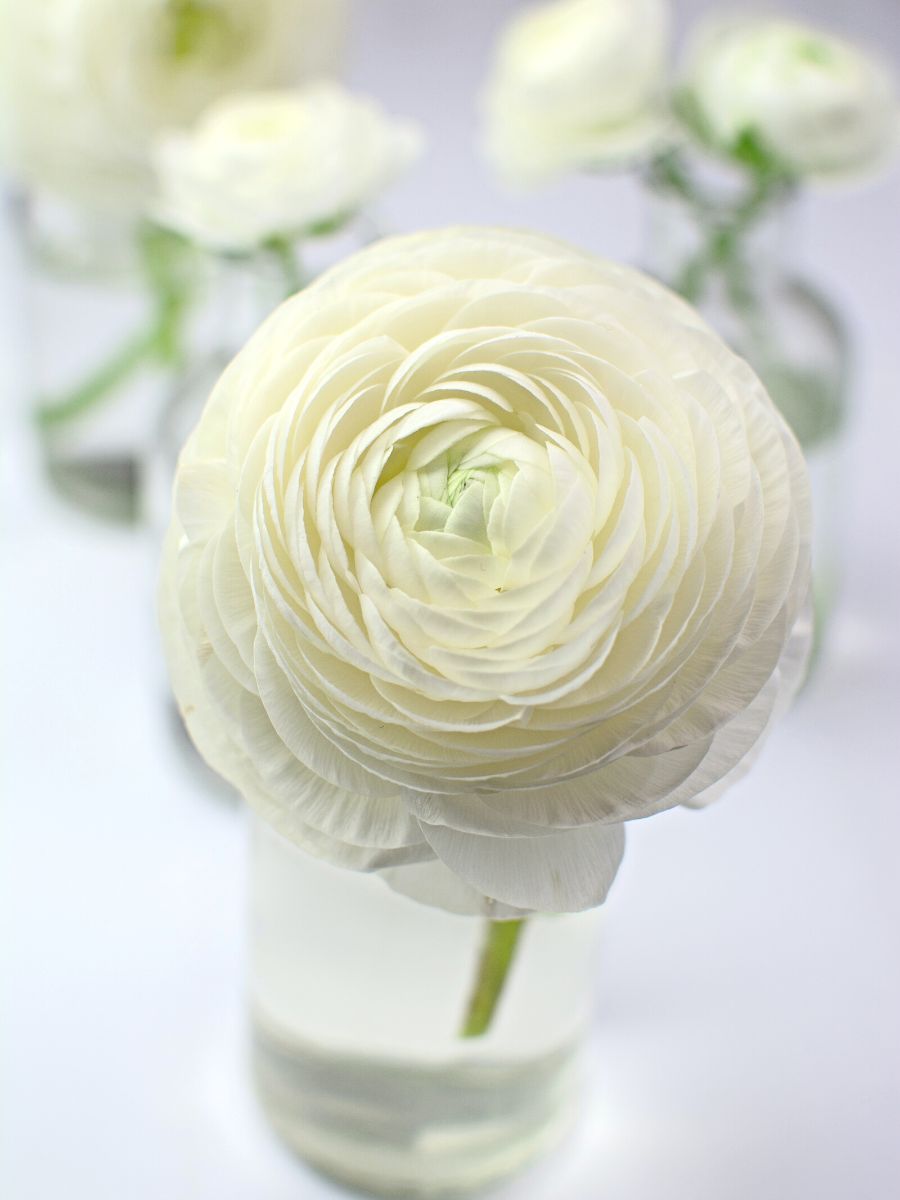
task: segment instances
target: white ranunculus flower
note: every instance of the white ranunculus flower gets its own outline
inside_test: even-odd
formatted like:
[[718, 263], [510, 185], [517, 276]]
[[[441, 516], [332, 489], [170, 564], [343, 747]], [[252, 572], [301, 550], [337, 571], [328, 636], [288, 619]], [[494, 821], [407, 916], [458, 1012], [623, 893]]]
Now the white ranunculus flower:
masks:
[[7, 157], [12, 171], [28, 184], [42, 186], [82, 205], [130, 212], [140, 208], [149, 190], [149, 145], [159, 130], [189, 124], [213, 99], [239, 90], [287, 86], [302, 79], [334, 71], [341, 44], [347, 0], [6, 0], [3, 18]]
[[527, 10], [511, 22], [501, 36], [485, 97], [486, 151], [501, 172], [512, 179], [535, 180], [571, 169], [586, 169], [625, 162], [644, 155], [663, 138], [668, 124], [665, 99], [669, 40], [668, 0], [556, 0]]
[[400, 174], [419, 153], [422, 137], [413, 123], [389, 119], [378, 105], [332, 84], [320, 82], [300, 90], [232, 96], [214, 104], [191, 131], [171, 134], [161, 140], [156, 156], [160, 194], [156, 214], [159, 221], [202, 244], [221, 249], [238, 251], [252, 249], [271, 237], [298, 234], [318, 224], [354, 215]]
[[807, 649], [810, 522], [807, 477], [799, 447], [755, 375], [683, 301], [643, 275], [540, 236], [501, 230], [456, 229], [385, 240], [348, 260], [279, 308], [224, 373], [180, 459], [162, 579], [162, 626], [176, 697], [200, 751], [283, 833], [317, 855], [356, 869], [389, 869], [394, 885], [451, 909], [486, 896], [490, 912], [576, 910], [602, 902], [623, 852], [623, 822], [683, 803], [703, 803], [737, 772], [796, 683]]
[[732, 151], [750, 134], [788, 169], [799, 175], [840, 175], [868, 169], [885, 159], [897, 143], [900, 113], [894, 80], [884, 66], [844, 40], [799, 23], [776, 17], [740, 17], [724, 20], [717, 18], [700, 27], [687, 53], [683, 82], [684, 94], [702, 136], [725, 152]]

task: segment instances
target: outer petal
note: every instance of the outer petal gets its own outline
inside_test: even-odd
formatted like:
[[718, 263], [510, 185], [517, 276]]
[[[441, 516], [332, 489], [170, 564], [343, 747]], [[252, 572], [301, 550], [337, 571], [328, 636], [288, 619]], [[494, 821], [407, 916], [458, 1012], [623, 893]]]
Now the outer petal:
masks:
[[380, 873], [388, 885], [395, 891], [421, 903], [467, 916], [478, 916], [495, 920], [520, 918], [528, 915], [530, 911], [503, 904], [486, 896], [468, 884], [436, 857], [421, 863], [385, 868]]
[[474, 888], [505, 905], [542, 912], [567, 912], [580, 911], [603, 903], [623, 857], [625, 837], [623, 825], [601, 825], [575, 830], [558, 831], [534, 838], [500, 837], [463, 833], [440, 826], [423, 826], [423, 832], [435, 853], [450, 870]]

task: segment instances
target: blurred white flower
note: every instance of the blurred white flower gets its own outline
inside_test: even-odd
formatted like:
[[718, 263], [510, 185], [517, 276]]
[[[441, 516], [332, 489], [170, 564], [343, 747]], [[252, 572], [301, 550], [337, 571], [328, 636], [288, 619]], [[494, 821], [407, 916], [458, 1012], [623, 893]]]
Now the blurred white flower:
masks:
[[669, 41], [669, 12], [666, 0], [559, 0], [526, 10], [509, 24], [501, 36], [485, 97], [486, 151], [500, 172], [513, 180], [537, 180], [572, 169], [588, 169], [631, 161], [645, 155], [664, 139], [668, 124], [666, 96]]
[[130, 213], [140, 210], [150, 186], [148, 155], [152, 139], [160, 130], [189, 124], [212, 100], [235, 91], [289, 85], [299, 80], [334, 71], [342, 44], [346, 0], [6, 0], [2, 23], [6, 155], [10, 171], [26, 184], [44, 187], [84, 206]]
[[682, 94], [688, 119], [702, 138], [725, 153], [746, 153], [748, 137], [762, 150], [797, 175], [843, 175], [875, 167], [896, 148], [900, 122], [895, 82], [886, 67], [848, 42], [797, 22], [774, 17], [713, 18], [699, 28], [687, 52]]
[[597, 260], [553, 239], [501, 230], [458, 229], [385, 240], [344, 262], [277, 310], [222, 376], [180, 460], [161, 586], [162, 627], [176, 696], [199, 750], [282, 832], [313, 853], [353, 869], [388, 869], [393, 885], [436, 904], [497, 912], [578, 910], [602, 902], [623, 853], [623, 822], [679, 804], [704, 803], [732, 779], [798, 681], [808, 645], [809, 515], [807, 476], [798, 445], [752, 371], [680, 299], [636, 271]]
[[297, 235], [320, 224], [340, 221], [358, 212], [407, 167], [419, 153], [422, 139], [417, 128], [409, 122], [389, 119], [373, 101], [350, 94], [335, 84], [321, 83], [294, 91], [238, 95], [219, 101], [208, 110], [192, 130], [163, 137], [156, 153], [159, 192], [156, 220], [205, 246], [232, 251], [251, 250], [270, 238]]

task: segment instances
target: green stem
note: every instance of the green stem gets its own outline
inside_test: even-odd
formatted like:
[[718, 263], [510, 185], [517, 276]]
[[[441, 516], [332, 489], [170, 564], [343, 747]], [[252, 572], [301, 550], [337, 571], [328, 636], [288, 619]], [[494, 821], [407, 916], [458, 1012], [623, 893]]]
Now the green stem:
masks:
[[113, 394], [144, 366], [152, 362], [168, 365], [176, 365], [181, 355], [182, 319], [188, 300], [180, 270], [181, 243], [161, 231], [146, 229], [141, 232], [138, 242], [144, 271], [153, 299], [154, 311], [150, 327], [134, 335], [106, 362], [70, 393], [40, 402], [36, 414], [36, 423], [45, 428], [61, 425], [79, 417]]
[[651, 165], [651, 179], [656, 185], [676, 194], [685, 202], [699, 228], [709, 231], [706, 239], [673, 282], [673, 288], [691, 302], [700, 303], [711, 273], [720, 271], [725, 282], [729, 298], [737, 311], [752, 322], [758, 318], [758, 300], [752, 282], [752, 274], [743, 252], [743, 238], [761, 216], [792, 184], [791, 178], [769, 161], [746, 161], [743, 166], [749, 180], [748, 189], [730, 207], [723, 209], [716, 199], [697, 187], [685, 168], [677, 151], [668, 151]]
[[492, 920], [488, 922], [475, 980], [460, 1035], [465, 1038], [481, 1036], [489, 1029], [503, 991], [525, 923], [524, 919], [505, 921]]
[[283, 274], [287, 297], [299, 291], [305, 286], [305, 280], [298, 260], [296, 243], [285, 237], [272, 237], [265, 242], [265, 247], [274, 257]]
[[60, 398], [43, 402], [39, 405], [36, 415], [37, 422], [44, 427], [50, 427], [68, 422], [89, 410], [120, 386], [152, 356], [158, 339], [156, 326], [131, 338], [111, 360], [100, 368], [72, 392]]

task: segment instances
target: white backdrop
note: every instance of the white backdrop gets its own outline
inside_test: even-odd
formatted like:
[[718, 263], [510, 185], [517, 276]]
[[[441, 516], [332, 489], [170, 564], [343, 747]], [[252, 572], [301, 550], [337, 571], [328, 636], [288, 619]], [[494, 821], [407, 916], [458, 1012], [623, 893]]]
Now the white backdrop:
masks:
[[[855, 337], [854, 415], [848, 437], [845, 584], [828, 651], [814, 682], [773, 737], [755, 773], [718, 806], [702, 814], [676, 811], [632, 827], [624, 866], [607, 905], [592, 1056], [593, 1082], [581, 1128], [568, 1149], [499, 1193], [504, 1200], [890, 1200], [900, 1193], [900, 869], [900, 653], [898, 328], [900, 324], [900, 172], [864, 190], [817, 193], [806, 200], [800, 254], [811, 275], [843, 304]], [[243, 1035], [244, 825], [236, 805], [206, 792], [179, 753], [166, 720], [152, 613], [153, 551], [145, 536], [95, 525], [68, 512], [41, 488], [14, 372], [18, 306], [9, 236], [2, 241], [2, 455], [5, 496], [3, 612], [5, 728], [2, 860], [4, 1113], [0, 1192], [8, 1200], [310, 1199], [341, 1194], [297, 1165], [262, 1125], [246, 1086]], [[507, 0], [359, 0], [350, 74], [354, 83], [427, 124], [432, 148], [423, 165], [383, 206], [394, 230], [471, 221], [535, 226], [627, 260], [639, 253], [642, 216], [636, 187], [624, 178], [576, 178], [522, 198], [493, 184], [473, 151], [475, 101], [496, 27], [517, 4]], [[894, 0], [808, 0], [790, 6], [867, 38], [900, 61], [900, 8]], [[711, 5], [683, 2], [681, 17]]]

